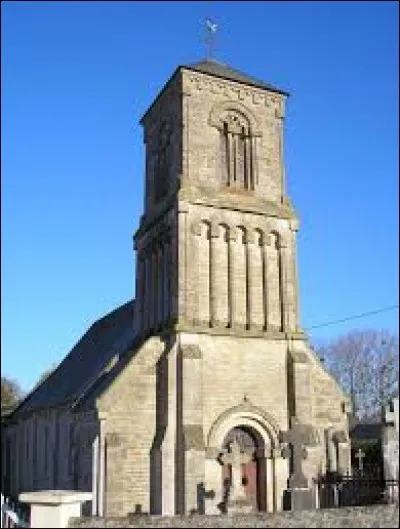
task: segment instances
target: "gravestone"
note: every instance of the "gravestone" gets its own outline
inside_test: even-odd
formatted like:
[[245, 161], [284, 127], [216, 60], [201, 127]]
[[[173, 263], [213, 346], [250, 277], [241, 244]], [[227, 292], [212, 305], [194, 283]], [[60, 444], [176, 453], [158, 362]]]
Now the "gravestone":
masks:
[[288, 448], [283, 452], [284, 457], [290, 456], [292, 471], [288, 481], [288, 488], [285, 492], [285, 497], [284, 502], [288, 509], [293, 510], [297, 510], [313, 508], [315, 504], [314, 494], [303, 471], [303, 460], [307, 458], [307, 452], [306, 447], [314, 444], [312, 439], [313, 435], [312, 428], [310, 425], [301, 424], [296, 417], [292, 417], [291, 422], [291, 426], [288, 432], [283, 432], [281, 436], [282, 442], [287, 444]]
[[253, 507], [247, 498], [245, 490], [242, 481], [242, 464], [247, 464], [251, 459], [251, 455], [245, 452], [242, 452], [237, 438], [235, 438], [233, 442], [230, 443], [228, 453], [221, 456], [222, 463], [231, 465], [231, 480], [228, 499], [226, 505], [227, 514], [248, 513], [253, 512]]

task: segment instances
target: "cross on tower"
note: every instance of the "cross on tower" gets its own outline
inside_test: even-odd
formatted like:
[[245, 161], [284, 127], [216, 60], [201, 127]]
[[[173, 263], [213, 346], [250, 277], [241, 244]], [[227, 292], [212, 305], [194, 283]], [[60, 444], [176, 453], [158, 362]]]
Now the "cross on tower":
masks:
[[207, 19], [205, 25], [206, 23], [206, 35], [205, 40], [207, 47], [207, 59], [211, 59], [213, 53], [215, 41], [215, 35], [218, 27], [219, 26], [210, 19]]

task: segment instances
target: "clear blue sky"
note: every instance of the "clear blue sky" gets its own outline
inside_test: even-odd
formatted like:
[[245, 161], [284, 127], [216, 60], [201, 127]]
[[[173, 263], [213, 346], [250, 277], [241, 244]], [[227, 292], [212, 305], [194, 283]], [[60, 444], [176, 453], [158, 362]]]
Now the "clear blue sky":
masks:
[[[143, 156], [142, 133], [138, 120], [177, 65], [201, 60], [205, 54], [201, 29], [204, 18], [211, 15], [220, 26], [215, 58], [289, 92], [285, 141], [288, 190], [301, 219], [298, 241], [301, 322], [304, 327], [398, 304], [398, 105], [399, 31], [397, 2], [2, 2], [2, 108], [1, 323], [2, 373], [18, 380], [27, 391], [47, 367], [63, 358], [93, 321], [134, 296], [134, 256], [131, 237], [138, 225], [143, 203]], [[312, 331], [312, 339], [328, 339], [356, 327], [386, 327], [398, 333], [398, 311], [394, 311]]]

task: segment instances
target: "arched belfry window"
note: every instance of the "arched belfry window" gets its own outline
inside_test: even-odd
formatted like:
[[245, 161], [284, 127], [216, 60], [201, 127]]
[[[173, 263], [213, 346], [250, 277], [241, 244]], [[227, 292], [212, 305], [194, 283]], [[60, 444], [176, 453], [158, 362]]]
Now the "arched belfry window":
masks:
[[162, 199], [167, 194], [170, 177], [171, 157], [171, 137], [170, 128], [167, 122], [163, 122], [159, 130], [158, 143], [156, 157], [154, 185], [155, 190], [154, 193], [155, 201]]
[[253, 190], [255, 181], [255, 148], [254, 137], [251, 125], [246, 116], [235, 110], [225, 110], [220, 117], [220, 156], [223, 182], [229, 187], [233, 187], [248, 190]]

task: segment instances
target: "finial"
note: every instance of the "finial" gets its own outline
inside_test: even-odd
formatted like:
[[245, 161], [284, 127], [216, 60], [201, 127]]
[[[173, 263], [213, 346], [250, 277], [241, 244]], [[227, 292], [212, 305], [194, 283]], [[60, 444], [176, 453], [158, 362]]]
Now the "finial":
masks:
[[214, 48], [215, 40], [215, 36], [218, 26], [218, 25], [209, 18], [205, 20], [206, 32], [206, 36], [204, 40], [205, 40], [207, 47], [207, 60], [208, 60], [212, 59]]

